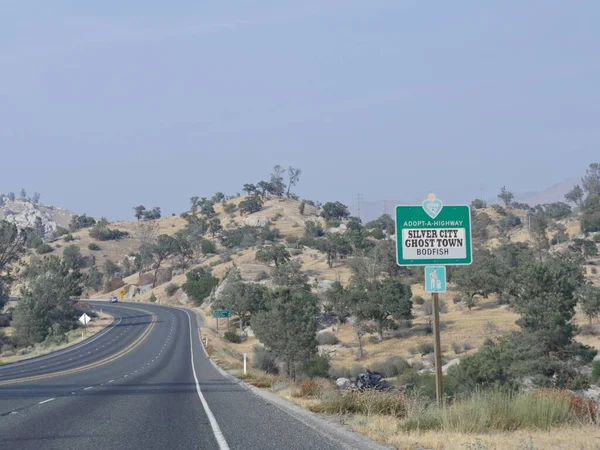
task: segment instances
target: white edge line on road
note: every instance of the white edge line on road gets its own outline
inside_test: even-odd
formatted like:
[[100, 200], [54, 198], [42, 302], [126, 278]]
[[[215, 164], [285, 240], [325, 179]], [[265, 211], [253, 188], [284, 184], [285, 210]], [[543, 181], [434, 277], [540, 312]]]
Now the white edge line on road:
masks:
[[193, 348], [192, 325], [191, 317], [188, 311], [184, 310], [188, 317], [190, 330], [191, 363], [196, 386], [196, 390], [203, 407], [207, 415], [216, 440], [219, 446], [220, 450], [229, 450], [229, 447], [221, 430], [208, 404], [201, 391], [195, 368], [194, 361]]
[[87, 387], [83, 390], [86, 391], [94, 388], [91, 386], [89, 387]]
[[55, 400], [55, 398], [52, 398], [39, 402], [39, 404], [42, 404]]

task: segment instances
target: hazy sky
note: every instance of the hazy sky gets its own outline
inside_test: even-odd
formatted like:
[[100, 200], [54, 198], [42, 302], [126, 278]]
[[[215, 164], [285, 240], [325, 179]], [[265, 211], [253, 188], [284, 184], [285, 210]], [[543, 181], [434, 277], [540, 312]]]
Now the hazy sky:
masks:
[[307, 199], [352, 201], [358, 191], [368, 200], [423, 198], [431, 190], [447, 202], [468, 202], [485, 186], [487, 197], [505, 183], [514, 192], [539, 189], [582, 174], [590, 162], [600, 160], [600, 3], [596, 1], [352, 1], [348, 0], [258, 1], [122, 1], [0, 0], [0, 191], [39, 191], [46, 202], [110, 219], [130, 218], [135, 204], [160, 205], [165, 214], [184, 211], [191, 195], [210, 196], [217, 190], [235, 194], [243, 183], [267, 178], [273, 164], [300, 166], [304, 172], [296, 192]]

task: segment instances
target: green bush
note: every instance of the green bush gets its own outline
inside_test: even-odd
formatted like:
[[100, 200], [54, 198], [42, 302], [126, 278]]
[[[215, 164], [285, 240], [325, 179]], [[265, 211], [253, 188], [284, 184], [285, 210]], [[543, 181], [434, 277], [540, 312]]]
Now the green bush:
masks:
[[46, 243], [42, 243], [36, 247], [36, 252], [41, 255], [50, 253], [54, 250], [50, 245]]
[[317, 334], [316, 338], [319, 345], [334, 345], [338, 343], [339, 341], [338, 339], [333, 333], [329, 332], [322, 332]]
[[458, 355], [464, 352], [464, 349], [463, 345], [457, 342], [453, 342], [451, 345], [451, 347], [455, 354]]
[[254, 279], [257, 282], [259, 282], [270, 278], [270, 275], [264, 270], [263, 270], [258, 273], [257, 274]]
[[423, 342], [418, 345], [418, 351], [422, 354], [420, 355], [425, 355], [430, 354], [434, 352], [434, 344], [430, 342]]
[[600, 243], [600, 234], [595, 234], [597, 235], [594, 235], [592, 239], [593, 239], [594, 242], [599, 243]]
[[104, 225], [105, 226], [98, 224], [89, 230], [89, 236], [100, 241], [119, 240], [129, 235], [128, 233], [117, 229], [111, 229]]
[[149, 301], [152, 303], [156, 303], [157, 301], [157, 299], [153, 291], [149, 299]]
[[354, 379], [358, 377], [358, 376], [366, 371], [366, 368], [363, 366], [358, 364], [354, 364], [350, 369], [350, 377]]
[[351, 377], [349, 368], [342, 368], [330, 367], [328, 371], [328, 376], [334, 380], [340, 378], [347, 378], [349, 379]]
[[302, 371], [305, 375], [311, 378], [319, 377], [324, 378], [328, 376], [328, 372], [330, 367], [330, 359], [328, 355], [316, 355], [307, 362]]
[[384, 360], [377, 362], [371, 365], [371, 370], [382, 373], [387, 377], [395, 377], [400, 375], [406, 371], [411, 367], [405, 359], [398, 356], [392, 356]]
[[593, 361], [592, 366], [592, 381], [593, 383], [597, 383], [600, 379], [600, 361]]
[[71, 233], [69, 233], [63, 237], [63, 240], [66, 242], [70, 242], [75, 240], [75, 239]]
[[229, 330], [224, 333], [223, 338], [227, 341], [233, 343], [241, 343], [242, 341], [242, 337], [237, 334], [236, 331], [229, 331]]
[[413, 304], [419, 305], [423, 305], [425, 303], [425, 299], [421, 296], [417, 296], [419, 295], [415, 296], [414, 296], [412, 300]]
[[165, 288], [166, 295], [170, 297], [174, 295], [177, 290], [179, 290], [179, 286], [177, 284], [173, 283], [169, 283]]
[[275, 374], [275, 375], [279, 373], [279, 368], [277, 364], [276, 358], [274, 354], [261, 346], [255, 345], [253, 348], [254, 357], [252, 359], [252, 367], [270, 374]]
[[201, 250], [204, 255], [212, 254], [216, 254], [216, 249], [215, 244], [211, 241], [207, 239], [203, 239], [201, 243]]
[[88, 246], [88, 249], [91, 251], [100, 251], [101, 249], [101, 248], [98, 244], [94, 243], [90, 243]]

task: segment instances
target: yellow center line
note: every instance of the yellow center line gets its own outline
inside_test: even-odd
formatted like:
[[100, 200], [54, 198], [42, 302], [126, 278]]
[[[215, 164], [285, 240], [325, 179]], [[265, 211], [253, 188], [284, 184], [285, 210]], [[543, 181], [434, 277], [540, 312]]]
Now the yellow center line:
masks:
[[133, 310], [152, 314], [152, 319], [150, 324], [146, 329], [136, 340], [124, 349], [115, 354], [104, 359], [81, 367], [36, 376], [0, 381], [0, 386], [44, 379], [82, 372], [90, 369], [104, 365], [117, 359], [129, 353], [142, 343], [147, 337], [153, 328], [156, 322], [156, 314], [152, 312], [135, 308], [125, 307], [124, 309]]

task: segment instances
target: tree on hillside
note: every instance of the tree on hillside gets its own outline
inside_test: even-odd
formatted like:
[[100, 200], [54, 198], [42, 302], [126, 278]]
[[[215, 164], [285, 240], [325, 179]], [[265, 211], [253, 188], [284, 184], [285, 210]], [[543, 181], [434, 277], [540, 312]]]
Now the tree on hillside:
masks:
[[3, 307], [9, 295], [11, 285], [13, 278], [11, 273], [12, 265], [18, 261], [21, 256], [25, 251], [25, 247], [26, 233], [18, 230], [14, 224], [1, 220], [0, 223], [0, 310]]
[[547, 233], [548, 225], [548, 221], [545, 213], [542, 209], [538, 209], [531, 217], [530, 233], [532, 237], [534, 246], [540, 258], [542, 257], [543, 253], [549, 249], [550, 245]]
[[563, 202], [554, 202], [547, 204], [543, 205], [544, 212], [548, 218], [556, 220], [560, 220], [569, 217], [572, 213], [571, 207], [567, 204]]
[[271, 191], [271, 186], [269, 182], [265, 181], [261, 181], [257, 183], [257, 189], [263, 197], [266, 196], [267, 193]]
[[303, 290], [309, 293], [311, 289], [308, 283], [308, 276], [301, 269], [302, 265], [300, 261], [289, 261], [274, 268], [272, 272], [272, 281], [274, 285], [286, 287], [296, 290]]
[[600, 194], [592, 194], [588, 195], [584, 202], [583, 207], [583, 211], [581, 221], [581, 228], [584, 233], [595, 232], [600, 231]]
[[152, 260], [152, 250], [155, 246], [158, 235], [159, 227], [158, 223], [152, 221], [147, 222], [140, 222], [138, 225], [138, 233], [139, 271], [140, 276], [145, 269], [150, 267]]
[[249, 183], [246, 184], [245, 183], [242, 189], [248, 196], [254, 195], [257, 191], [257, 189], [256, 185]]
[[214, 195], [211, 199], [211, 201], [215, 204], [221, 203], [224, 199], [225, 201], [225, 194], [219, 191], [214, 194]]
[[584, 194], [583, 189], [578, 185], [576, 185], [564, 195], [566, 201], [574, 203], [577, 207], [581, 207], [583, 202]]
[[191, 206], [190, 211], [192, 214], [196, 214], [198, 207], [199, 197], [197, 196], [194, 196], [190, 197], [190, 202]]
[[475, 210], [471, 210], [472, 223], [471, 230], [473, 240], [475, 245], [481, 245], [487, 240], [489, 235], [488, 228], [492, 223], [490, 216], [484, 212], [476, 212]]
[[592, 163], [586, 171], [586, 174], [582, 181], [583, 190], [589, 195], [600, 195], [600, 163]]
[[82, 264], [83, 258], [80, 249], [75, 245], [70, 245], [65, 247], [62, 258], [66, 266], [71, 269], [80, 269]]
[[81, 229], [91, 227], [96, 225], [96, 221], [93, 217], [89, 217], [85, 214], [80, 215], [74, 215], [71, 219], [69, 223], [69, 229], [71, 232], [75, 232]]
[[328, 202], [323, 205], [323, 210], [321, 215], [327, 220], [340, 220], [348, 218], [350, 215], [350, 213], [347, 206], [343, 204], [338, 201], [334, 202]]
[[248, 197], [244, 200], [239, 203], [238, 208], [241, 214], [245, 213], [250, 214], [258, 212], [262, 209], [263, 203], [259, 196], [254, 196]]
[[285, 246], [281, 245], [273, 244], [274, 245], [264, 246], [259, 248], [256, 253], [255, 257], [257, 261], [262, 262], [268, 264], [273, 262], [277, 268], [282, 264], [284, 264], [290, 260], [291, 256]]
[[168, 258], [174, 255], [178, 250], [177, 241], [171, 236], [163, 234], [158, 237], [156, 244], [153, 247], [151, 251], [154, 258], [154, 262], [155, 268], [152, 286], [153, 289], [156, 285], [158, 273], [162, 263]]
[[144, 218], [144, 217], [146, 210], [145, 206], [141, 205], [137, 205], [139, 206], [134, 207], [135, 216], [138, 221]]
[[393, 218], [388, 214], [383, 214], [377, 219], [372, 221], [365, 224], [365, 229], [379, 229], [386, 232], [390, 235], [395, 235], [395, 222]]
[[290, 198], [290, 191], [292, 187], [292, 186], [296, 186], [302, 173], [301, 169], [297, 168], [293, 168], [292, 166], [289, 166], [288, 171], [288, 184], [286, 196]]
[[209, 230], [213, 238], [223, 229], [220, 219], [218, 217], [214, 217], [210, 220], [209, 225]]
[[412, 292], [410, 286], [403, 284], [399, 279], [391, 279], [376, 280], [366, 283], [361, 283], [357, 285], [351, 284], [350, 290], [348, 291], [354, 314], [360, 319], [373, 321], [376, 325], [376, 330], [383, 341], [383, 331], [393, 328], [397, 320], [408, 320], [412, 318]]
[[22, 346], [28, 346], [43, 341], [51, 334], [59, 337], [74, 327], [76, 314], [71, 297], [80, 295], [82, 291], [81, 282], [82, 277], [80, 272], [69, 267], [56, 256], [50, 256], [39, 260], [34, 260], [23, 274], [28, 286], [22, 292], [22, 298], [18, 303], [13, 316], [14, 337], [17, 343]]
[[205, 235], [208, 230], [208, 224], [205, 219], [194, 216], [190, 216], [186, 218], [187, 224], [183, 231], [184, 234], [189, 242], [194, 253], [197, 254], [201, 253], [201, 245]]
[[505, 207], [509, 207], [511, 204], [514, 198], [514, 194], [511, 192], [507, 190], [505, 186], [504, 185], [501, 189], [500, 193], [498, 194], [498, 198], [504, 203]]
[[471, 203], [471, 208], [475, 210], [476, 209], [481, 209], [486, 207], [487, 205], [485, 201], [481, 199], [474, 199]]
[[95, 267], [97, 266], [92, 266], [83, 279], [83, 284], [86, 289], [91, 289], [98, 292], [102, 289], [103, 283], [103, 274]]
[[159, 207], [153, 207], [152, 209], [144, 211], [143, 214], [143, 219], [146, 220], [156, 220], [161, 218], [161, 208]]
[[15, 201], [16, 196], [15, 196], [14, 192], [9, 192], [7, 195], [8, 199], [11, 201]]
[[568, 245], [568, 250], [582, 256], [584, 258], [590, 258], [598, 255], [598, 250], [595, 242], [586, 239], [576, 238]]
[[37, 192], [34, 192], [32, 199], [32, 202], [35, 204], [39, 204], [40, 200], [41, 194]]
[[20, 197], [22, 200], [26, 200], [27, 198], [27, 194], [25, 189], [23, 187], [20, 192]]
[[456, 284], [457, 288], [466, 298], [466, 304], [470, 311], [475, 304], [475, 297], [480, 296], [486, 298], [491, 294], [501, 292], [504, 285], [506, 273], [500, 260], [487, 249], [474, 250], [473, 261], [471, 265], [455, 268], [452, 272], [452, 281]]
[[175, 244], [175, 255], [180, 258], [180, 263], [181, 267], [186, 267], [186, 260], [192, 257], [193, 253], [192, 245], [185, 230], [180, 230], [174, 234]]
[[275, 165], [273, 169], [269, 183], [269, 193], [281, 197], [284, 195], [285, 190], [286, 186], [284, 182], [284, 178], [285, 170], [279, 165]]
[[246, 322], [246, 318], [248, 314], [253, 315], [265, 309], [265, 304], [268, 294], [268, 289], [262, 285], [251, 283], [245, 283], [242, 279], [238, 268], [233, 268], [228, 273], [223, 282], [225, 285], [218, 300], [216, 300], [213, 307], [217, 306], [221, 308], [230, 310], [239, 317], [239, 323], [240, 331], [243, 332], [243, 328]]
[[594, 286], [590, 284], [583, 284], [577, 292], [577, 297], [583, 313], [589, 320], [589, 326], [591, 327], [592, 323], [592, 319], [600, 317], [600, 288]]
[[212, 201], [204, 197], [202, 197], [199, 203], [199, 207], [200, 213], [208, 219], [212, 218], [216, 213], [214, 209], [214, 205]]
[[42, 241], [45, 237], [45, 227], [41, 217], [40, 216], [36, 216], [34, 223], [33, 231], [36, 237], [38, 237]]
[[284, 363], [287, 376], [295, 379], [299, 367], [308, 361], [315, 355], [317, 350], [315, 317], [317, 312], [317, 297], [302, 290], [295, 290], [288, 288], [276, 288], [270, 294], [266, 303], [266, 309], [258, 313], [252, 320], [252, 328], [259, 340], [269, 349]]
[[352, 248], [350, 244], [344, 236], [338, 233], [334, 233], [322, 238], [316, 240], [316, 246], [319, 251], [326, 252], [328, 268], [333, 268], [334, 261], [339, 258], [344, 258], [352, 252]]
[[109, 259], [106, 259], [103, 264], [103, 270], [107, 280], [108, 281], [112, 279], [116, 276], [120, 274], [121, 270], [119, 266], [116, 263]]
[[200, 268], [189, 271], [186, 275], [187, 281], [182, 286], [182, 290], [194, 301], [196, 305], [201, 305], [206, 298], [210, 295], [212, 291], [218, 284], [218, 279], [210, 274], [210, 270], [203, 268]]

